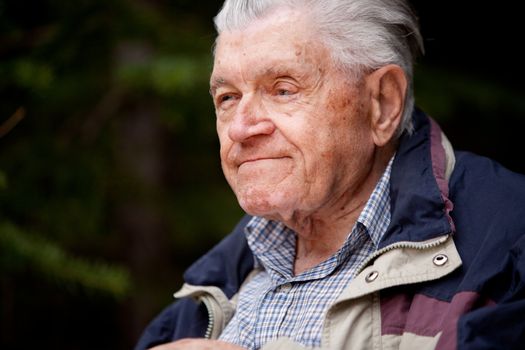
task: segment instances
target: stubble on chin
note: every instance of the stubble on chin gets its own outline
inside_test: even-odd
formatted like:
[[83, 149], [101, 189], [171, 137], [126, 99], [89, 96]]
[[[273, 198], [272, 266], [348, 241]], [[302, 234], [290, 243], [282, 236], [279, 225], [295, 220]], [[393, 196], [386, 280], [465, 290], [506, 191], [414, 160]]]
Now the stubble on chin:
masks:
[[293, 195], [284, 190], [274, 187], [260, 188], [253, 186], [248, 186], [250, 187], [239, 189], [238, 191], [234, 191], [241, 208], [250, 215], [259, 216], [272, 220], [276, 220], [285, 222], [292, 218], [296, 204]]

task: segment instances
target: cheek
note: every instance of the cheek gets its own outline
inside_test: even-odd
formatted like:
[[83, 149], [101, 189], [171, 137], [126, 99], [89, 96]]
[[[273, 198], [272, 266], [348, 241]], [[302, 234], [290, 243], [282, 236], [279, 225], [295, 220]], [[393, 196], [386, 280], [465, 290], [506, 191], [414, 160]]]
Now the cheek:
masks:
[[333, 98], [327, 100], [324, 110], [318, 111], [316, 116], [311, 120], [308, 126], [310, 130], [309, 142], [305, 146], [309, 153], [313, 155], [313, 159], [309, 159], [310, 167], [319, 174], [326, 176], [331, 172], [348, 171], [357, 166], [369, 151], [369, 145], [373, 144], [366, 115], [359, 98], [349, 95], [341, 99], [341, 92], [333, 91]]
[[228, 135], [227, 128], [227, 127], [224, 122], [217, 121], [216, 125], [217, 135], [219, 140], [220, 146], [220, 156], [222, 161], [226, 161], [226, 156], [230, 149], [232, 145], [232, 142]]
[[348, 88], [347, 92], [335, 91], [328, 106], [328, 113], [333, 116], [330, 123], [330, 127], [337, 136], [344, 143], [349, 143], [353, 149], [357, 150], [363, 146], [361, 143], [366, 143], [371, 141], [370, 125], [365, 101], [363, 95], [359, 91], [354, 88]]

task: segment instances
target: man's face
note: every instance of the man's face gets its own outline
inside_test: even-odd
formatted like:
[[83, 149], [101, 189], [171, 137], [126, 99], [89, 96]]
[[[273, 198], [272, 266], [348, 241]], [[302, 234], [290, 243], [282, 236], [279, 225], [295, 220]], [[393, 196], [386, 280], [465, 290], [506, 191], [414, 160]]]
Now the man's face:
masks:
[[370, 170], [374, 148], [368, 118], [368, 95], [360, 82], [352, 82], [333, 64], [328, 51], [300, 17], [298, 13], [286, 11], [252, 23], [245, 29], [222, 33], [218, 39], [211, 82], [211, 91], [216, 109], [218, 134], [221, 146], [220, 153], [223, 171], [241, 206], [247, 213], [280, 220], [290, 220], [295, 214], [308, 215], [329, 210], [346, 194], [354, 192]]

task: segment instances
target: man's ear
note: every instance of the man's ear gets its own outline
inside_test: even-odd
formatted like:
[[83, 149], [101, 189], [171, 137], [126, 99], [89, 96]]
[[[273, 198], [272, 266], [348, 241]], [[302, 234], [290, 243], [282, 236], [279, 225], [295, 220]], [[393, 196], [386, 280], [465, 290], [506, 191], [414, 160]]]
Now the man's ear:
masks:
[[374, 71], [365, 78], [370, 92], [371, 104], [371, 126], [373, 141], [378, 146], [383, 146], [391, 140], [395, 133], [400, 123], [402, 118], [407, 87], [408, 83], [404, 72], [399, 65], [390, 64]]

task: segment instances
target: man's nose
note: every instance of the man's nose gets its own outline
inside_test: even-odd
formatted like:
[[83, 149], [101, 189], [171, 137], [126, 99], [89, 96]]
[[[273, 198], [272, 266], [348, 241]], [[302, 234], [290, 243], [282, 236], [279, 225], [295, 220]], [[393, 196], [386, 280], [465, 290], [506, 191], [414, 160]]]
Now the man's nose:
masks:
[[275, 129], [275, 125], [268, 114], [266, 109], [257, 97], [258, 96], [243, 96], [238, 106], [233, 119], [229, 127], [228, 134], [231, 140], [235, 142], [244, 142], [254, 136], [269, 135], [273, 133]]

